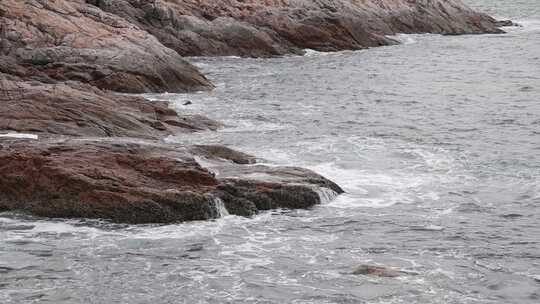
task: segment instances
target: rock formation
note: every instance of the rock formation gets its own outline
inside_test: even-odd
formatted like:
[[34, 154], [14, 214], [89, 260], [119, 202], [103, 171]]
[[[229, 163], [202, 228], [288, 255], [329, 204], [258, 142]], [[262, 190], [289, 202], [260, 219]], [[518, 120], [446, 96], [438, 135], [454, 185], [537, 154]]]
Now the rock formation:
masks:
[[[137, 223], [163, 223], [180, 221], [209, 219], [219, 217], [219, 204], [222, 203], [229, 213], [246, 216], [254, 215], [260, 210], [279, 208], [306, 208], [321, 202], [316, 190], [320, 187], [326, 187], [338, 193], [343, 192], [338, 186], [313, 172], [298, 168], [271, 168], [264, 166], [246, 166], [253, 157], [223, 147], [207, 146], [188, 147], [162, 144], [154, 141], [149, 142], [113, 139], [87, 140], [35, 141], [0, 139], [0, 211], [15, 210], [48, 217], [67, 217], [104, 218], [118, 222]], [[203, 157], [215, 164], [219, 164], [221, 174], [216, 174], [204, 168], [194, 158]], [[227, 155], [233, 156], [231, 161]]]
[[29, 132], [43, 136], [58, 135], [96, 137], [132, 137], [159, 138], [174, 133], [217, 129], [221, 124], [198, 115], [182, 116], [168, 108], [167, 102], [151, 102], [141, 97], [114, 94], [100, 90], [90, 85], [77, 82], [64, 82], [51, 84], [21, 80], [17, 77], [0, 73], [0, 130], [23, 132]]
[[149, 1], [128, 0], [88, 1], [111, 13], [121, 16], [151, 33], [165, 45], [185, 56], [210, 56], [231, 55], [259, 57], [281, 55], [291, 53], [302, 53], [305, 48], [323, 51], [351, 50], [396, 43], [385, 36], [400, 33], [427, 33], [456, 34], [501, 33], [496, 20], [486, 15], [473, 11], [459, 0], [320, 0], [316, 1], [302, 0], [158, 0]]
[[212, 87], [206, 78], [174, 51], [163, 46], [156, 38], [120, 17], [105, 12], [100, 9], [81, 0], [2, 0], [0, 8], [0, 56], [6, 56], [12, 60], [10, 64], [18, 64], [18, 72], [31, 79], [49, 83], [54, 82], [72, 80], [88, 83], [99, 88], [129, 93], [160, 92], [180, 92], [204, 89], [208, 89]]

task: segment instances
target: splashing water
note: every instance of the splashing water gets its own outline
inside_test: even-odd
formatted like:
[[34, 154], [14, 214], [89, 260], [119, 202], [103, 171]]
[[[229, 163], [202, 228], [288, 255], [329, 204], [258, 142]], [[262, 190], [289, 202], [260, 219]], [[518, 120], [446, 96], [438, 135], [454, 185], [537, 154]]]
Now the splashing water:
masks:
[[225, 206], [224, 202], [219, 198], [215, 197], [217, 198], [214, 198], [214, 206], [216, 211], [219, 218], [224, 217], [230, 215], [228, 211]]

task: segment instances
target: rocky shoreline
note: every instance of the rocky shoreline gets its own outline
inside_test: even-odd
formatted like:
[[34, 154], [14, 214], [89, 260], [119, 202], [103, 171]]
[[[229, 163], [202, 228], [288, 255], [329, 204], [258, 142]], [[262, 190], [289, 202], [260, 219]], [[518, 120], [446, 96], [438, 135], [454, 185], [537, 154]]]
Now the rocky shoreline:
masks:
[[[106, 218], [117, 222], [136, 223], [163, 223], [181, 221], [218, 218], [223, 207], [231, 214], [246, 216], [254, 215], [260, 210], [280, 208], [306, 208], [321, 202], [318, 193], [320, 187], [329, 188], [337, 194], [343, 192], [337, 185], [306, 169], [285, 167], [272, 168], [255, 164], [254, 157], [221, 146], [180, 146], [151, 141], [112, 138], [108, 139], [78, 139], [30, 141], [10, 140], [0, 141], [0, 168], [3, 173], [0, 177], [0, 210], [16, 210], [47, 217], [63, 217]], [[196, 159], [204, 158], [206, 163], [213, 163], [211, 168], [203, 168]]]
[[[226, 213], [248, 216], [273, 208], [307, 208], [321, 202], [321, 191], [338, 195], [344, 191], [336, 184], [309, 170], [291, 167], [270, 167], [258, 164], [255, 157], [220, 146], [185, 146], [165, 143], [162, 139], [167, 135], [219, 129], [220, 123], [199, 115], [183, 115], [170, 109], [167, 103], [119, 93], [184, 92], [213, 89], [213, 85], [198, 69], [184, 60], [182, 56], [225, 56], [264, 57], [303, 53], [306, 48], [322, 51], [352, 50], [398, 43], [387, 36], [399, 33], [473, 34], [503, 32], [498, 28], [505, 23], [471, 10], [459, 1], [353, 0], [330, 1], [276, 0], [241, 1], [167, 0], [3, 0], [0, 9], [0, 186], [0, 211], [16, 211], [47, 217], [69, 217], [102, 218], [125, 223], [163, 223], [216, 218]], [[14, 132], [37, 135], [37, 139], [2, 136]]]

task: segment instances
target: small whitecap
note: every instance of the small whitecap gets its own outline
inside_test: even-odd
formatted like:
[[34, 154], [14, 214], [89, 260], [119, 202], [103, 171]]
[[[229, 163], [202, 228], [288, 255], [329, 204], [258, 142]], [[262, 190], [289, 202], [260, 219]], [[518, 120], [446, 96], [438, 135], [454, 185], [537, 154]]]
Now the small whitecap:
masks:
[[387, 37], [391, 39], [395, 40], [402, 44], [406, 45], [413, 44], [417, 43], [417, 41], [414, 37], [416, 36], [413, 34], [398, 34], [396, 35], [388, 35]]
[[311, 49], [304, 49], [304, 55], [305, 57], [320, 56], [328, 55], [331, 53], [327, 52], [322, 52]]

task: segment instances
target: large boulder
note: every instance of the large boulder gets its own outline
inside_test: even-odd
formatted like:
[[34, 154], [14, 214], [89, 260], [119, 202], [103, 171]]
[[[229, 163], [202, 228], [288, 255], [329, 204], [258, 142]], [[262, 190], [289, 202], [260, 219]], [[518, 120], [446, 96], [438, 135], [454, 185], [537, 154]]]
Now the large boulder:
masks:
[[176, 52], [166, 47], [150, 34], [116, 15], [107, 13], [83, 0], [3, 0], [0, 9], [0, 55], [11, 57], [23, 68], [32, 68], [34, 72], [27, 75], [32, 79], [47, 82], [52, 82], [74, 80], [90, 84], [100, 88], [129, 93], [160, 92], [180, 92], [212, 88], [211, 84], [195, 67], [188, 63]]
[[[217, 218], [225, 212], [247, 216], [255, 214], [260, 210], [276, 208], [306, 208], [321, 202], [320, 191], [343, 192], [338, 186], [321, 176], [309, 170], [297, 168], [272, 168], [260, 165], [248, 165], [244, 160], [254, 160], [251, 156], [222, 147], [210, 146], [178, 146], [156, 142], [111, 139], [93, 140], [71, 140], [55, 141], [7, 139], [0, 138], [0, 211], [21, 211], [40, 216], [53, 217], [68, 217], [102, 218], [125, 223], [163, 223]], [[207, 169], [200, 164], [214, 164]]]
[[121, 16], [151, 33], [167, 46], [186, 56], [204, 56], [231, 55], [259, 57], [298, 53], [307, 48], [323, 51], [334, 51], [348, 49], [358, 49], [396, 43], [385, 36], [401, 33], [475, 34], [480, 33], [502, 33], [496, 20], [484, 14], [473, 11], [459, 0], [320, 0], [316, 1], [300, 0], [154, 0], [150, 1], [130, 0], [88, 0], [93, 4], [108, 12]]

